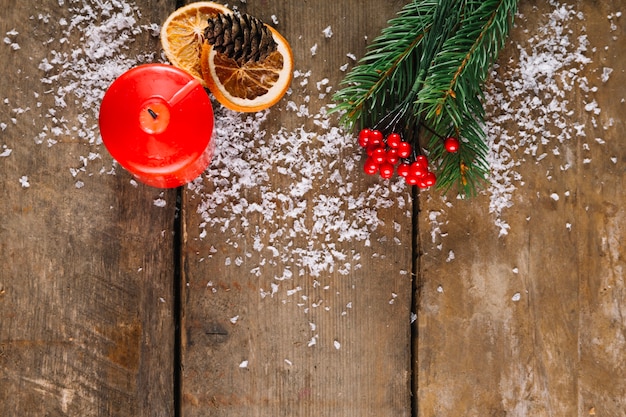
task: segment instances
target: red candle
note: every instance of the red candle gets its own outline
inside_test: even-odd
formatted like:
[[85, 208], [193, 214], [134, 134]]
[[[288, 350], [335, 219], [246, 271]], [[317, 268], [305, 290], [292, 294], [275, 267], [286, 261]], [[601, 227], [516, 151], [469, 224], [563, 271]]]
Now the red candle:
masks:
[[170, 65], [160, 64], [145, 64], [127, 71], [111, 84], [102, 101], [99, 116], [100, 131], [104, 144], [114, 159], [140, 181], [148, 185], [161, 188], [177, 187], [194, 179], [204, 171], [210, 162], [212, 155], [211, 137], [214, 123], [213, 111], [209, 97], [199, 81], [187, 73]]

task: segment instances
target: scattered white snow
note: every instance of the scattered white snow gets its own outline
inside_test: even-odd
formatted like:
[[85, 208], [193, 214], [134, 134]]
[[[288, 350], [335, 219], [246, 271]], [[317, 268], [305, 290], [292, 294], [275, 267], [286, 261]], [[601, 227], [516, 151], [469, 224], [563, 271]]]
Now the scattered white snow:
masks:
[[[495, 225], [500, 231], [499, 236], [507, 235], [510, 227], [504, 218], [504, 211], [513, 205], [513, 196], [517, 188], [525, 184], [518, 167], [526, 160], [521, 154], [538, 162], [547, 157], [546, 148], [554, 155], [560, 155], [559, 147], [576, 136], [585, 136], [584, 125], [571, 123], [572, 109], [567, 95], [574, 87], [590, 93], [589, 81], [578, 74], [592, 61], [586, 56], [588, 42], [586, 35], [575, 36], [572, 28], [582, 24], [584, 16], [571, 5], [566, 5], [550, 0], [553, 10], [547, 17], [547, 22], [523, 43], [517, 44], [518, 53], [516, 65], [508, 65], [506, 75], [501, 76], [495, 67], [485, 87], [485, 99], [487, 114], [485, 127], [490, 151], [488, 160], [491, 166], [489, 193], [490, 199], [490, 212], [495, 218]], [[596, 116], [600, 111], [594, 99], [586, 104], [585, 109]], [[518, 126], [511, 133], [504, 127], [512, 121]], [[518, 26], [525, 16], [517, 16]]]
[[[14, 108], [10, 123], [15, 125], [21, 122], [35, 125], [38, 132], [31, 139], [37, 143], [53, 146], [61, 139], [79, 140], [89, 146], [84, 148], [99, 155], [101, 141], [97, 125], [100, 103], [105, 91], [114, 80], [125, 71], [141, 63], [154, 62], [160, 59], [156, 46], [159, 29], [158, 25], [144, 22], [138, 7], [132, 2], [121, 0], [104, 1], [94, 0], [68, 0], [58, 4], [68, 9], [65, 15], [72, 17], [55, 19], [48, 14], [31, 15], [30, 21], [14, 23], [27, 25], [21, 29], [17, 27], [7, 32], [3, 42], [18, 54], [28, 54], [26, 58], [32, 60], [31, 51], [21, 50], [15, 41], [22, 32], [42, 43], [42, 49], [49, 52], [33, 64], [40, 70], [40, 78], [33, 84], [32, 103], [29, 107]], [[148, 33], [155, 38], [155, 51], [140, 51], [130, 52], [135, 39], [143, 33]], [[71, 175], [113, 174], [115, 165], [95, 167], [89, 173], [82, 164]], [[44, 36], [31, 29], [32, 24], [44, 25], [56, 33], [54, 37]], [[79, 115], [70, 119], [64, 116], [64, 110], [69, 107], [78, 109]], [[35, 118], [27, 113], [34, 107], [42, 117]], [[7, 130], [7, 121], [0, 121], [1, 130]], [[76, 183], [81, 187], [86, 181]]]
[[[377, 182], [368, 187], [362, 187], [363, 175], [360, 168], [362, 153], [351, 135], [337, 127], [336, 119], [328, 115], [325, 107], [312, 112], [306, 96], [299, 95], [285, 103], [286, 110], [302, 120], [302, 125], [295, 128], [283, 127], [274, 132], [266, 131], [266, 123], [271, 111], [247, 115], [216, 107], [214, 135], [215, 153], [211, 164], [204, 174], [186, 186], [195, 196], [200, 223], [199, 240], [205, 239], [207, 230], [219, 231], [222, 243], [235, 249], [246, 248], [245, 259], [259, 259], [246, 272], [262, 279], [261, 286], [272, 290], [260, 290], [261, 297], [267, 299], [278, 296], [283, 301], [304, 290], [302, 285], [278, 285], [287, 281], [304, 282], [305, 277], [312, 277], [311, 288], [330, 288], [315, 279], [330, 274], [347, 275], [361, 268], [361, 253], [355, 248], [371, 246], [372, 233], [383, 224], [381, 216], [385, 209], [401, 209], [408, 218], [411, 214], [409, 193], [401, 179]], [[301, 299], [298, 305], [306, 312], [313, 308], [322, 308], [329, 312], [333, 308], [326, 297]], [[317, 90], [327, 91], [329, 80], [324, 78], [304, 85], [315, 85]], [[310, 72], [295, 72], [295, 82], [309, 80]], [[241, 268], [249, 263], [228, 262], [228, 268]], [[400, 234], [403, 230], [396, 226], [391, 233]]]

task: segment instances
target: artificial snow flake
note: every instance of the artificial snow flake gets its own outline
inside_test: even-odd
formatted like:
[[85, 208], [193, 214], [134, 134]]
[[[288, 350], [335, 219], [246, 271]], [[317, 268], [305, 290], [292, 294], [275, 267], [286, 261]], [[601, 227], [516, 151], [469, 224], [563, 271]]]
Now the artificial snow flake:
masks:
[[613, 71], [613, 69], [611, 68], [603, 67], [603, 71], [601, 77], [601, 81], [604, 83], [608, 82], [609, 78], [609, 77]]
[[600, 108], [598, 107], [598, 103], [594, 100], [591, 102], [586, 104], [585, 106], [585, 110], [588, 112], [592, 112], [597, 115], [598, 114], [600, 113]]
[[12, 151], [13, 150], [9, 148], [5, 145], [4, 144], [1, 154], [0, 152], [0, 157], [7, 157], [11, 155]]
[[21, 176], [19, 180], [20, 183], [23, 188], [27, 188], [31, 186], [30, 185], [29, 180], [27, 176]]

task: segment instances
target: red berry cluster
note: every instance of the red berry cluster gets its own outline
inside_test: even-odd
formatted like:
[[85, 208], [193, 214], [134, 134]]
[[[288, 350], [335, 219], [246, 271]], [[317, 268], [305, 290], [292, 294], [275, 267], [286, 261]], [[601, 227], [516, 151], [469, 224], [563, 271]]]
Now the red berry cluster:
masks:
[[368, 156], [364, 165], [364, 172], [372, 176], [378, 173], [382, 178], [387, 179], [391, 178], [395, 170], [399, 176], [404, 177], [408, 185], [416, 185], [421, 188], [428, 188], [436, 184], [436, 175], [428, 170], [428, 159], [423, 155], [418, 155], [412, 158], [413, 152], [411, 144], [402, 140], [401, 134], [395, 133], [391, 133], [384, 137], [383, 133], [378, 130], [368, 129], [366, 128], [360, 131], [358, 138], [359, 145], [366, 149]]

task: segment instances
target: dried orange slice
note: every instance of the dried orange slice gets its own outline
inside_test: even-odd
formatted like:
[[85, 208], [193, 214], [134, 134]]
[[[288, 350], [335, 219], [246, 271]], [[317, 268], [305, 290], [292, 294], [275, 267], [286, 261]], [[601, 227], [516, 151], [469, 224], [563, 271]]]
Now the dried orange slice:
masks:
[[265, 25], [271, 32], [273, 38], [277, 45], [277, 49], [262, 60], [239, 63], [225, 54], [217, 51], [207, 42], [203, 45], [201, 57], [201, 68], [206, 85], [220, 103], [229, 109], [241, 112], [256, 112], [268, 108], [276, 103], [283, 97], [290, 85], [293, 73], [293, 55], [290, 45], [280, 33], [269, 25]]
[[202, 77], [200, 61], [201, 51], [204, 40], [204, 31], [207, 25], [207, 20], [221, 13], [232, 13], [229, 9], [218, 3], [207, 1], [202, 1], [189, 4], [178, 9], [168, 16], [161, 29], [161, 43], [167, 58], [173, 65], [186, 71], [199, 80], [206, 86]]

